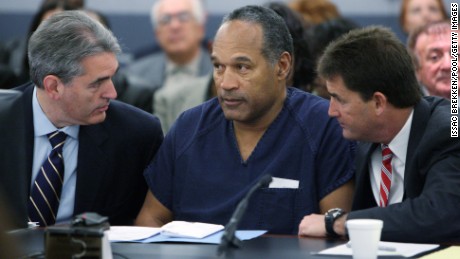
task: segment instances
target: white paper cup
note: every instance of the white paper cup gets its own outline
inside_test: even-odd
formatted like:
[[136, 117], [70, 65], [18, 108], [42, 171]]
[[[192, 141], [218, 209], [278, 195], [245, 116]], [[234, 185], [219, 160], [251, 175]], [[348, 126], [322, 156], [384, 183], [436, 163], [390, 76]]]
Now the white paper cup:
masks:
[[383, 227], [383, 221], [379, 220], [371, 219], [354, 219], [346, 221], [346, 225], [351, 243], [353, 255], [353, 259], [376, 259], [378, 254], [378, 247], [380, 239], [382, 227]]

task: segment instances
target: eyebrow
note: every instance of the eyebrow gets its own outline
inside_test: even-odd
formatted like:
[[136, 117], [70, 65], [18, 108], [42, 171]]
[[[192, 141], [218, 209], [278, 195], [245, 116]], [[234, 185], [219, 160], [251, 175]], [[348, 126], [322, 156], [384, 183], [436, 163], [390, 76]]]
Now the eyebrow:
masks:
[[112, 75], [99, 78], [98, 78], [89, 84], [93, 85], [91, 84], [97, 84], [104, 81], [109, 80], [119, 71], [120, 67], [117, 67], [117, 68], [114, 74]]
[[245, 56], [239, 56], [233, 59], [234, 60], [238, 62], [248, 62], [252, 63], [252, 60], [249, 58]]
[[111, 78], [110, 76], [106, 76], [106, 77], [97, 78], [97, 79], [90, 83], [90, 85], [98, 84], [99, 83], [110, 79]]
[[336, 99], [339, 98], [337, 94], [336, 93], [332, 93], [328, 91], [327, 91], [330, 96], [336, 98]]
[[[240, 62], [249, 63], [253, 63], [251, 59], [245, 56], [237, 56], [239, 57], [232, 58], [232, 62]], [[219, 59], [215, 56], [211, 56], [211, 62], [219, 62]]]

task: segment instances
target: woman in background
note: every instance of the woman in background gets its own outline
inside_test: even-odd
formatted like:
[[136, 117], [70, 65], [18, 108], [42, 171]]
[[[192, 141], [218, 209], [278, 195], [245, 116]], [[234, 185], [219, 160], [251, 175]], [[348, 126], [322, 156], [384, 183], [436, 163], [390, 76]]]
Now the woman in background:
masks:
[[418, 27], [425, 25], [429, 23], [448, 19], [448, 15], [445, 8], [444, 4], [442, 0], [402, 0], [401, 4], [400, 17], [400, 24], [403, 31], [408, 34], [413, 30]]

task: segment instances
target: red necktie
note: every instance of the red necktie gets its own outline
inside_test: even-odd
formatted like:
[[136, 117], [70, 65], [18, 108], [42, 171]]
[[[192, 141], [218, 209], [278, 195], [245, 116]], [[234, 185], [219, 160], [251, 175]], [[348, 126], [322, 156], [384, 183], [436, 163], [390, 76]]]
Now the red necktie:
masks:
[[380, 207], [386, 207], [388, 204], [389, 197], [391, 184], [392, 174], [391, 160], [393, 155], [391, 151], [387, 145], [382, 144], [382, 162], [381, 173], [380, 194]]

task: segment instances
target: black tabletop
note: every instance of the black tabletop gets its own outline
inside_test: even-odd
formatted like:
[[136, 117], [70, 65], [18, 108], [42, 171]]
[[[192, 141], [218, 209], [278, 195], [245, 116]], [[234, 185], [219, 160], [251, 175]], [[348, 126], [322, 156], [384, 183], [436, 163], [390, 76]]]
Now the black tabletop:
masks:
[[[317, 255], [316, 253], [324, 249], [345, 243], [347, 240], [340, 240], [316, 238], [300, 238], [296, 236], [277, 236], [268, 235], [245, 241], [240, 248], [231, 249], [221, 256], [217, 256], [217, 245], [213, 244], [171, 243], [151, 243], [147, 244], [135, 243], [111, 243], [111, 247], [114, 259], [127, 258], [131, 259], [154, 258], [255, 258], [275, 258], [279, 259], [312, 258], [324, 259], [333, 258], [348, 258], [343, 256], [331, 256]], [[15, 240], [18, 245], [17, 249], [23, 258], [44, 258], [44, 231], [40, 229], [17, 230], [10, 234]]]

